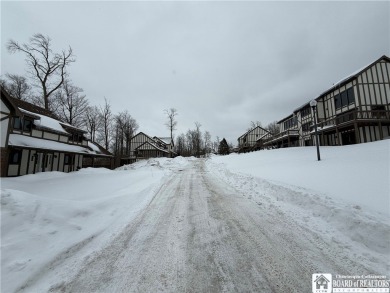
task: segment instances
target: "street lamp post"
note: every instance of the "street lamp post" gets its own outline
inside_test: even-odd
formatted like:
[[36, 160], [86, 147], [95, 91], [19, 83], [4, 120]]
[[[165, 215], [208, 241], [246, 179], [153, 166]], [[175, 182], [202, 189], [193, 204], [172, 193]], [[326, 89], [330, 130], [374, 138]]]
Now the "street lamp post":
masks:
[[319, 139], [317, 129], [317, 118], [316, 113], [317, 101], [315, 100], [311, 100], [310, 103], [310, 107], [311, 105], [314, 114], [314, 118], [315, 132], [316, 141], [317, 155], [318, 161], [322, 160], [320, 158], [319, 142]]

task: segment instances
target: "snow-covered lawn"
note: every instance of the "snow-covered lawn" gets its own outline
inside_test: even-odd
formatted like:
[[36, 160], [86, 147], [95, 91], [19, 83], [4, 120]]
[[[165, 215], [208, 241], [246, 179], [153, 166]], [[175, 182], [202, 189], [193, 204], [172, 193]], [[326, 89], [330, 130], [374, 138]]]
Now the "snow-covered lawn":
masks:
[[339, 199], [374, 213], [380, 213], [388, 218], [390, 217], [390, 140], [338, 147], [320, 147], [321, 161], [317, 161], [316, 147], [306, 147], [266, 150], [243, 154], [232, 154], [228, 156], [214, 156], [212, 160], [215, 163], [222, 163], [230, 171], [251, 175], [255, 177], [265, 179], [284, 186], [306, 188], [335, 199]]
[[318, 234], [329, 242], [337, 243], [368, 268], [378, 271], [385, 275], [389, 275], [390, 251], [390, 140], [370, 143], [338, 147], [321, 147], [321, 161], [317, 162], [316, 147], [290, 148], [286, 149], [266, 150], [244, 154], [232, 154], [228, 156], [213, 156], [207, 161], [208, 170], [228, 184], [233, 186], [249, 199], [260, 205], [275, 207], [282, 212], [291, 216], [297, 222]]

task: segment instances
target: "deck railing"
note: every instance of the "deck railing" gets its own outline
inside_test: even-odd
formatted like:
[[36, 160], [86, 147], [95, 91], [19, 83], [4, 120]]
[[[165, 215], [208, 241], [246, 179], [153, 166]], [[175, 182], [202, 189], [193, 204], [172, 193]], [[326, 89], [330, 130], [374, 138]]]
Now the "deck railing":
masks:
[[[386, 120], [390, 121], [390, 110], [373, 110], [367, 111], [359, 110], [355, 110], [340, 114], [335, 117], [328, 119], [319, 119], [318, 126], [319, 130], [339, 125], [344, 123], [356, 121], [371, 121]], [[299, 136], [299, 129], [290, 129], [266, 138], [262, 139], [262, 145], [269, 145], [274, 142], [282, 140], [294, 136]], [[310, 131], [313, 131], [314, 127], [314, 124], [310, 126]]]
[[279, 133], [265, 139], [263, 144], [265, 144], [285, 138], [289, 139], [287, 138], [290, 136], [299, 136], [299, 131], [296, 129], [288, 129], [290, 130], [283, 131]]
[[[352, 111], [340, 114], [335, 117], [329, 119], [323, 120], [323, 119], [319, 121], [318, 126], [321, 129], [326, 128], [330, 126], [334, 126], [349, 122], [365, 120], [369, 120], [373, 121], [378, 120], [390, 120], [390, 111], [386, 110], [375, 110], [367, 111], [357, 110]], [[314, 126], [313, 124], [309, 129], [313, 130]]]

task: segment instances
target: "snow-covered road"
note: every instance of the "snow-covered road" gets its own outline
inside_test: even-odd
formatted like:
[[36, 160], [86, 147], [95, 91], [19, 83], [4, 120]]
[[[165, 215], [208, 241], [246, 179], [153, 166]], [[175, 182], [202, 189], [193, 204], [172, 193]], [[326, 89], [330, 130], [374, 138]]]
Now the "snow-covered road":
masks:
[[101, 250], [88, 257], [71, 279], [62, 282], [51, 288], [50, 292], [301, 292], [311, 292], [311, 277], [313, 273], [364, 274], [375, 273], [347, 253], [344, 247], [336, 243], [325, 242], [320, 235], [296, 221], [276, 206], [253, 201], [247, 198], [235, 188], [228, 185], [206, 168], [204, 160], [192, 160], [189, 165], [173, 172], [161, 187], [147, 207]]

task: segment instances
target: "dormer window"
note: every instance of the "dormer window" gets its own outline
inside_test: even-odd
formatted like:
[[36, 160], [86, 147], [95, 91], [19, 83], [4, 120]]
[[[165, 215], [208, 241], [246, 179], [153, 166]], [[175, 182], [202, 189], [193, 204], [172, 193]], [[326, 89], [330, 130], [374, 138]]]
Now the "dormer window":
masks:
[[24, 119], [23, 124], [23, 131], [26, 132], [31, 132], [32, 126], [32, 121], [30, 120]]
[[14, 129], [17, 130], [22, 130], [22, 122], [20, 117], [14, 117], [13, 126]]
[[70, 139], [74, 142], [78, 142], [80, 143], [82, 142], [84, 137], [83, 138], [83, 134], [77, 133], [72, 133], [72, 135]]
[[22, 130], [25, 132], [31, 132], [32, 126], [32, 121], [27, 119], [22, 119], [19, 117], [14, 117], [13, 126], [14, 129], [17, 130], [21, 131]]

